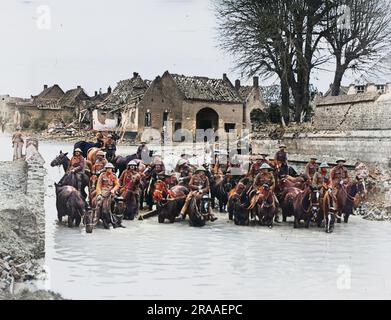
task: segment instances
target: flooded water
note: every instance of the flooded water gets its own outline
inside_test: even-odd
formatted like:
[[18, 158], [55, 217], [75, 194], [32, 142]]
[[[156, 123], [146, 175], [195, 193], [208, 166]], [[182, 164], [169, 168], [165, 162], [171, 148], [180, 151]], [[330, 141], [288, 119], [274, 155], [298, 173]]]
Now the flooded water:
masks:
[[[160, 225], [155, 217], [145, 221], [125, 222], [126, 229], [108, 231], [98, 228], [90, 236], [81, 229], [71, 229], [57, 224], [53, 183], [61, 178], [62, 171], [57, 168], [50, 168], [49, 163], [60, 150], [72, 152], [72, 143], [40, 142], [40, 152], [47, 161], [48, 175], [46, 182], [46, 264], [48, 272], [48, 280], [40, 285], [71, 299], [275, 299], [376, 299], [391, 298], [391, 224], [387, 222], [370, 222], [354, 216], [348, 225], [338, 225], [332, 235], [316, 228], [294, 230], [292, 223], [277, 225], [271, 230], [261, 227], [236, 227], [223, 215], [219, 215], [219, 220], [202, 228], [190, 228], [186, 222]], [[2, 151], [0, 160], [11, 160], [11, 151], [9, 137], [0, 136]], [[120, 146], [119, 153], [126, 151]]]

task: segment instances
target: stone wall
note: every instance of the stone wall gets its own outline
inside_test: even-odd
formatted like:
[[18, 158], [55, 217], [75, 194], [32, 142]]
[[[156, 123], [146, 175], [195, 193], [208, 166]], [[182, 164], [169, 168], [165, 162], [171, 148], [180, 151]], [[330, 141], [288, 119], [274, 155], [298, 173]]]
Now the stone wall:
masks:
[[27, 146], [25, 159], [13, 162], [0, 162], [0, 216], [2, 232], [1, 239], [3, 241], [17, 237], [20, 242], [22, 242], [25, 250], [31, 253], [34, 258], [43, 258], [45, 249], [45, 217], [44, 205], [45, 181], [46, 170], [44, 167], [44, 160], [37, 150], [37, 141], [30, 141]]
[[321, 130], [391, 130], [391, 93], [381, 94], [375, 92], [370, 93], [319, 98], [316, 102], [314, 121], [315, 128]]
[[280, 143], [284, 143], [287, 147], [287, 151], [290, 159], [297, 160], [303, 160], [308, 159], [312, 156], [317, 156], [320, 161], [326, 161], [334, 164], [338, 157], [343, 157], [348, 160], [348, 164], [353, 165], [358, 161], [362, 161], [373, 164], [380, 164], [387, 167], [391, 166], [391, 130], [358, 130], [356, 131], [323, 131], [315, 133], [302, 133], [298, 134], [292, 133], [285, 133], [281, 140], [272, 140], [268, 137], [259, 135], [253, 142], [253, 153], [266, 152], [272, 155], [277, 151]]

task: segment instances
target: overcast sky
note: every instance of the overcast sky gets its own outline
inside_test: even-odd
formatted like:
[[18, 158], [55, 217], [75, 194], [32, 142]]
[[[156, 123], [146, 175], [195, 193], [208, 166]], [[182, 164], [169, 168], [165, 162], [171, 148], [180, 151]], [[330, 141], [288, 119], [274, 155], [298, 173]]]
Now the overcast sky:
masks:
[[[0, 94], [10, 94], [14, 96], [28, 97], [41, 91], [44, 84], [58, 84], [66, 91], [81, 84], [90, 95], [101, 88], [105, 91], [110, 84], [113, 88], [119, 80], [130, 78], [134, 71], [139, 72], [143, 78], [152, 80], [167, 70], [174, 73], [222, 78], [222, 73], [227, 73], [232, 82], [241, 75], [232, 72], [233, 60], [217, 48], [216, 23], [211, 0], [64, 0], [0, 0], [1, 57], [0, 62]], [[321, 90], [325, 91], [332, 79], [332, 73], [323, 72], [313, 77], [313, 81]]]

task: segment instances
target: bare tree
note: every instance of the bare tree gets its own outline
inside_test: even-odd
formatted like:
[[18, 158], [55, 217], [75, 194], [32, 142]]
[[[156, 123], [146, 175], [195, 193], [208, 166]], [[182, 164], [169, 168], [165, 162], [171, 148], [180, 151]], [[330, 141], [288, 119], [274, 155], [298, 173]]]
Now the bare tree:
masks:
[[338, 8], [330, 12], [327, 31], [325, 37], [330, 46], [330, 51], [335, 58], [336, 66], [334, 78], [331, 90], [331, 94], [335, 96], [339, 95], [343, 77], [348, 69], [356, 70], [360, 70], [372, 60], [380, 55], [384, 50], [389, 49], [391, 38], [391, 2], [388, 0], [345, 0], [339, 2]]
[[319, 53], [319, 44], [325, 32], [324, 22], [332, 8], [335, 6], [334, 1], [324, 0], [277, 0], [273, 1], [251, 0], [217, 0], [216, 8], [220, 34], [220, 47], [236, 57], [236, 67], [250, 76], [258, 74], [266, 78], [276, 74], [280, 78], [282, 97], [282, 112], [285, 122], [289, 122], [289, 89], [291, 89], [295, 102], [295, 121], [300, 122], [303, 113], [308, 107], [310, 100], [310, 78], [312, 70], [327, 60]]
[[283, 31], [281, 27], [282, 21], [281, 17], [284, 10], [283, 1], [273, 1], [267, 6], [262, 1], [248, 0], [216, 0], [216, 9], [220, 35], [219, 42], [221, 48], [235, 57], [236, 61], [236, 68], [244, 73], [248, 78], [259, 74], [264, 80], [276, 74], [279, 76], [281, 82], [282, 102], [282, 114], [287, 122], [289, 121], [289, 82], [290, 76], [288, 72], [291, 68], [291, 59], [293, 55], [289, 46], [283, 37]]

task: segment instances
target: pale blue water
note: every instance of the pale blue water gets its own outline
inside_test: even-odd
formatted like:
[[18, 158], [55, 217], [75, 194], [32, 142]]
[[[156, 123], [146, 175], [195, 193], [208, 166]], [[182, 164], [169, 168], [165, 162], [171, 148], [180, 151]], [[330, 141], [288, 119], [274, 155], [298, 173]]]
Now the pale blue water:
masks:
[[[314, 228], [294, 230], [291, 222], [277, 226], [272, 230], [260, 227], [238, 227], [228, 222], [225, 216], [219, 214], [220, 220], [201, 229], [189, 227], [186, 222], [173, 224], [159, 225], [155, 218], [141, 222], [125, 222], [127, 229], [111, 230], [96, 229], [90, 236], [81, 229], [71, 229], [57, 224], [53, 183], [61, 177], [62, 171], [48, 167], [46, 199], [46, 264], [49, 272], [47, 281], [41, 285], [72, 299], [235, 299], [360, 299], [391, 298], [391, 243], [390, 238], [391, 226], [390, 222], [370, 222], [354, 216], [348, 225], [338, 225], [333, 234], [327, 234], [321, 229]], [[60, 150], [71, 151], [72, 145], [68, 143], [40, 142], [40, 152], [49, 163]], [[9, 160], [11, 151], [8, 138], [0, 136], [2, 151], [0, 160]]]

